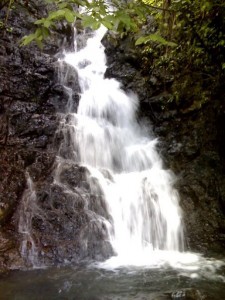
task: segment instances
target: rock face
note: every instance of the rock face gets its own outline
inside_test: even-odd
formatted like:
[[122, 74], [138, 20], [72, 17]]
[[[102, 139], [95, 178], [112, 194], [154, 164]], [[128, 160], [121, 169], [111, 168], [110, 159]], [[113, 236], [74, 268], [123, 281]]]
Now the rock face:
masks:
[[[182, 90], [182, 82], [176, 82], [174, 78], [156, 70], [152, 72], [145, 69], [139, 50], [135, 48], [131, 38], [126, 38], [120, 42], [112, 35], [108, 34], [103, 40], [106, 50], [108, 61], [107, 77], [114, 77], [123, 83], [124, 90], [132, 90], [138, 94], [140, 101], [140, 106], [138, 118], [151, 123], [155, 137], [159, 137], [159, 150], [164, 157], [165, 165], [174, 171], [177, 176], [176, 185], [180, 194], [180, 204], [183, 210], [186, 240], [188, 249], [205, 253], [216, 252], [223, 252], [225, 244], [225, 228], [224, 215], [225, 211], [224, 158], [225, 149], [224, 144], [225, 118], [224, 90], [215, 91], [209, 100], [203, 103], [198, 99], [202, 96], [194, 91], [184, 91], [184, 100], [178, 103], [171, 97], [171, 90], [174, 84], [179, 85]], [[191, 74], [188, 76], [193, 76], [193, 80], [198, 80]]]
[[[34, 4], [30, 4], [27, 8], [20, 5], [19, 1], [10, 13], [6, 29], [1, 28], [0, 65], [0, 227], [0, 269], [9, 268], [17, 268], [23, 266], [23, 261], [20, 256], [19, 250], [20, 246], [19, 244], [20, 238], [17, 231], [18, 221], [16, 216], [26, 184], [26, 169], [32, 166], [36, 181], [45, 181], [47, 177], [51, 172], [55, 158], [56, 150], [53, 146], [54, 136], [58, 123], [58, 118], [56, 114], [65, 104], [66, 98], [63, 94], [62, 88], [56, 85], [55, 66], [55, 59], [53, 55], [58, 51], [58, 45], [51, 42], [47, 48], [45, 53], [40, 51], [36, 46], [22, 48], [18, 45], [20, 40], [32, 27], [33, 17], [45, 12], [41, 1]], [[3, 8], [0, 12], [2, 20], [7, 10]]]
[[[113, 254], [112, 249], [108, 239], [108, 233], [104, 222], [99, 219], [98, 215], [104, 215], [104, 217], [109, 219], [102, 192], [98, 184], [94, 182], [95, 192], [93, 193], [93, 184], [87, 180], [88, 170], [71, 162], [69, 163], [59, 160], [59, 163], [55, 162], [55, 168], [51, 176], [45, 177], [45, 183], [42, 180], [34, 181], [30, 178], [28, 179], [29, 185], [23, 195], [18, 213], [19, 224], [18, 228], [22, 241], [21, 253], [23, 254], [24, 262], [27, 267], [61, 265], [71, 264], [87, 260], [102, 260], [107, 258]], [[28, 168], [29, 174], [32, 174], [32, 166]]]
[[[34, 44], [27, 47], [20, 47], [19, 42], [22, 37], [30, 32], [33, 27], [34, 17], [43, 16], [46, 12], [42, 1], [27, 3], [18, 1], [15, 7], [10, 13], [7, 25], [8, 31], [1, 30], [0, 62], [0, 204], [0, 270], [31, 267], [35, 265], [55, 265], [73, 263], [79, 260], [92, 259], [101, 260], [112, 254], [111, 246], [106, 240], [107, 231], [105, 225], [96, 218], [96, 213], [109, 218], [98, 183], [94, 185], [98, 193], [92, 194], [92, 184], [86, 181], [87, 170], [73, 163], [60, 165], [56, 158], [59, 151], [62, 158], [69, 158], [69, 148], [58, 147], [63, 137], [59, 129], [56, 133], [66, 107], [68, 96], [57, 75], [57, 59], [63, 46], [69, 47], [72, 34], [70, 29], [62, 25], [41, 52]], [[79, 101], [77, 79], [71, 75], [71, 79], [67, 78], [74, 92], [72, 95], [74, 111]], [[7, 8], [0, 11], [1, 19], [5, 19]], [[58, 182], [54, 177], [57, 171]]]

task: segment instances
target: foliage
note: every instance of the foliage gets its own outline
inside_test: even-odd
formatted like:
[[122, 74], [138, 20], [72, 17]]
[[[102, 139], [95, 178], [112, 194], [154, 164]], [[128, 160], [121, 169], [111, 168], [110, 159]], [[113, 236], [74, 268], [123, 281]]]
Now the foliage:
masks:
[[170, 42], [164, 39], [161, 35], [157, 34], [149, 34], [151, 35], [143, 36], [139, 37], [136, 41], [135, 44], [136, 46], [139, 45], [148, 43], [150, 41], [154, 41], [160, 43], [161, 45], [165, 45], [173, 47], [176, 47], [177, 45], [176, 43], [172, 42]]
[[[217, 64], [220, 69], [223, 63], [224, 55], [225, 38], [224, 31], [225, 3], [221, 0], [177, 0], [173, 0], [170, 6], [176, 13], [168, 17], [173, 18], [173, 23], [170, 36], [174, 37], [177, 40], [179, 40], [179, 45], [176, 50], [176, 54], [185, 51], [189, 61], [188, 66], [194, 62], [197, 65], [201, 65], [207, 63], [207, 60]], [[204, 62], [204, 55], [206, 60]]]
[[174, 43], [168, 42], [159, 34], [149, 35], [145, 37], [139, 37], [141, 28], [147, 21], [149, 15], [154, 15], [156, 11], [157, 7], [151, 5], [155, 1], [140, 1], [142, 0], [126, 1], [112, 0], [109, 5], [108, 1], [102, 0], [93, 1], [83, 0], [48, 0], [48, 3], [54, 4], [55, 8], [49, 12], [48, 16], [36, 21], [35, 24], [37, 27], [36, 31], [32, 34], [23, 38], [22, 45], [26, 45], [35, 40], [40, 46], [43, 40], [50, 35], [51, 31], [59, 21], [65, 21], [69, 23], [74, 23], [77, 19], [81, 19], [83, 27], [89, 27], [94, 30], [98, 29], [102, 25], [109, 29], [118, 33], [122, 36], [129, 32], [133, 32], [138, 36], [137, 45], [151, 41], [157, 42], [157, 43], [169, 46], [174, 46]]
[[[225, 60], [225, 4], [223, 0], [110, 0], [112, 1], [102, 0], [91, 1], [87, 0], [44, 0], [49, 7], [48, 14], [35, 22], [36, 29], [35, 32], [23, 38], [21, 44], [27, 45], [34, 40], [41, 48], [43, 43], [44, 39], [48, 38], [55, 29], [58, 22], [65, 22], [72, 24], [77, 20], [81, 20], [83, 27], [89, 27], [94, 30], [98, 29], [102, 24], [110, 30], [116, 32], [121, 38], [128, 34], [133, 37], [135, 45], [141, 49], [143, 57], [143, 67], [151, 72], [154, 69], [162, 70], [175, 76], [178, 74], [187, 78], [186, 73], [201, 74], [202, 82], [203, 86], [211, 85], [217, 81], [224, 80]], [[193, 81], [185, 79], [185, 87], [188, 91], [194, 85]], [[3, 0], [4, 4], [8, 7], [12, 4], [12, 0]], [[174, 92], [177, 100], [180, 97], [177, 85]], [[25, 4], [28, 0], [23, 0]]]
[[[23, 38], [22, 45], [26, 45], [34, 40], [41, 46], [43, 40], [51, 34], [51, 30], [55, 28], [57, 22], [61, 21], [65, 21], [69, 23], [74, 23], [77, 19], [81, 19], [83, 27], [89, 27], [96, 31], [102, 24], [109, 29], [119, 33], [122, 37], [128, 32], [133, 32], [135, 37], [137, 46], [146, 45], [143, 51], [152, 50], [152, 43], [160, 46], [164, 46], [164, 51], [162, 60], [168, 60], [168, 56], [175, 56], [178, 63], [183, 59], [182, 54], [185, 53], [188, 58], [187, 67], [193, 64], [199, 65], [204, 65], [203, 55], [206, 60], [214, 61], [221, 68], [225, 68], [224, 50], [225, 44], [224, 28], [225, 6], [223, 0], [134, 0], [127, 1], [115, 0], [110, 1], [102, 0], [93, 1], [83, 0], [45, 0], [55, 8], [50, 10], [48, 15], [35, 22], [37, 28], [34, 33]], [[157, 24], [157, 28], [156, 32], [147, 32], [143, 33], [142, 28], [149, 20], [151, 15]]]
[[[146, 65], [146, 69], [150, 72], [154, 70], [172, 75], [175, 79], [176, 83], [172, 86], [172, 92], [175, 101], [179, 101], [183, 99], [187, 99], [187, 94], [198, 94], [199, 102], [204, 103], [208, 101], [212, 92], [224, 86], [225, 68], [225, 4], [223, 0], [167, 0], [161, 1], [161, 9], [154, 16], [157, 23], [159, 36], [175, 43], [174, 47], [167, 47], [167, 43], [163, 43], [165, 47], [161, 47], [149, 42], [148, 36], [140, 37], [142, 43], [142, 51]], [[144, 1], [149, 2], [154, 5], [153, 1]]]

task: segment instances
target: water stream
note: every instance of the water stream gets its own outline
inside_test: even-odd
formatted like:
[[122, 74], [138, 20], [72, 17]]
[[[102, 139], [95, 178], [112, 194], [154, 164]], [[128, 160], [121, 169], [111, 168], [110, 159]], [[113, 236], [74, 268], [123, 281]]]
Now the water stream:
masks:
[[[211, 299], [221, 299], [225, 271], [217, 271], [224, 265], [222, 261], [206, 259], [199, 255], [185, 252], [181, 210], [179, 206], [179, 196], [174, 186], [175, 178], [171, 171], [164, 169], [162, 160], [157, 150], [158, 142], [151, 134], [151, 129], [137, 120], [138, 98], [133, 92], [125, 93], [117, 80], [104, 78], [106, 67], [106, 58], [101, 40], [106, 30], [101, 27], [98, 31], [78, 34], [75, 40], [75, 52], [65, 53], [64, 58], [59, 63], [61, 67], [60, 75], [68, 96], [67, 113], [63, 116], [59, 130], [64, 136], [59, 150], [58, 165], [55, 171], [55, 182], [59, 186], [66, 188], [59, 178], [64, 166], [75, 163], [88, 169], [87, 180], [93, 193], [102, 192], [104, 203], [98, 202], [99, 206], [104, 206], [104, 213], [93, 213], [106, 232], [104, 239], [113, 247], [113, 255], [107, 260], [90, 264], [84, 267], [53, 269], [20, 274], [19, 279], [16, 274], [12, 274], [0, 283], [0, 292], [8, 299], [187, 299], [185, 298], [156, 298], [161, 292], [188, 287], [197, 287], [210, 294]], [[35, 241], [32, 235], [31, 221], [33, 210], [37, 210], [35, 189], [28, 175], [28, 188], [25, 192], [21, 208], [21, 216], [19, 224], [19, 231], [23, 236], [21, 250], [23, 255], [34, 267], [38, 265], [38, 257]], [[73, 92], [69, 83], [71, 79], [79, 82], [80, 99], [78, 109], [74, 107]], [[28, 284], [23, 288], [23, 280], [27, 280]], [[4, 282], [9, 289], [4, 291]], [[40, 297], [39, 290], [43, 291]], [[210, 283], [210, 288], [205, 287]], [[73, 194], [72, 190], [67, 192]]]
[[144, 262], [143, 257], [147, 259], [158, 252], [162, 257], [162, 250], [171, 251], [183, 251], [183, 232], [181, 218], [181, 213], [178, 202], [178, 194], [173, 187], [174, 178], [170, 171], [164, 169], [162, 161], [156, 149], [158, 140], [150, 136], [148, 128], [137, 122], [136, 115], [138, 107], [138, 97], [132, 93], [127, 94], [123, 91], [118, 80], [104, 78], [106, 67], [106, 59], [101, 41], [106, 29], [102, 28], [89, 36], [85, 47], [71, 53], [66, 54], [64, 60], [67, 64], [72, 65], [78, 74], [80, 89], [80, 100], [77, 113], [68, 112], [72, 116], [70, 126], [73, 131], [70, 135], [72, 140], [74, 156], [80, 163], [88, 168], [91, 174], [97, 181], [103, 191], [108, 211], [112, 220], [107, 224], [109, 240], [113, 247], [119, 264], [138, 264], [137, 260]]
[[22, 256], [31, 267], [35, 267], [39, 265], [38, 255], [38, 251], [37, 246], [32, 233], [32, 219], [34, 212], [38, 212], [38, 208], [36, 204], [36, 194], [33, 182], [31, 178], [28, 173], [26, 174], [27, 178], [27, 188], [24, 193], [19, 213], [19, 218], [18, 231], [22, 236], [23, 237], [21, 243], [21, 254]]

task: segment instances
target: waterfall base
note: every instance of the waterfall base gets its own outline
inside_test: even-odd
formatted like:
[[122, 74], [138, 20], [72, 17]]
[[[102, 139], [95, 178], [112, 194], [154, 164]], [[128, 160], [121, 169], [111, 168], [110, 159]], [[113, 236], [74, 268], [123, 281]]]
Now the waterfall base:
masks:
[[213, 272], [216, 261], [212, 261], [211, 263], [199, 265], [198, 270], [175, 270], [168, 267], [147, 269], [149, 268], [122, 268], [112, 271], [100, 269], [80, 267], [72, 268], [55, 268], [51, 269], [25, 272], [13, 272], [1, 279], [0, 286], [0, 294], [3, 299], [13, 299], [16, 297], [25, 300], [39, 300], [41, 295], [42, 299], [56, 300], [61, 299], [71, 299], [90, 300], [94, 299], [103, 300], [171, 300], [182, 299], [200, 300], [204, 299], [215, 300], [220, 300], [224, 298], [224, 271]]

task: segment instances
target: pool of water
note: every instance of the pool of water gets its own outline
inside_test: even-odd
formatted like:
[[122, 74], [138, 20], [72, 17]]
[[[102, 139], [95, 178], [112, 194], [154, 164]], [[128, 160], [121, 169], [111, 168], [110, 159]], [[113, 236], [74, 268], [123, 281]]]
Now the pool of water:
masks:
[[[172, 298], [168, 296], [171, 292], [178, 291], [183, 289], [192, 288], [199, 290], [202, 295], [206, 295], [208, 300], [220, 300], [225, 299], [225, 269], [222, 263], [219, 268], [215, 267], [218, 261], [212, 261], [201, 268], [193, 269], [174, 269], [168, 266], [164, 266], [152, 268], [138, 267], [121, 267], [117, 269], [108, 270], [94, 266], [82, 266], [44, 269], [39, 269], [28, 271], [13, 271], [0, 277], [0, 299], [9, 300], [39, 300], [43, 299], [50, 300], [56, 299], [79, 300], [152, 300], [176, 299], [181, 300], [188, 298]], [[204, 298], [195, 298], [199, 300]]]

